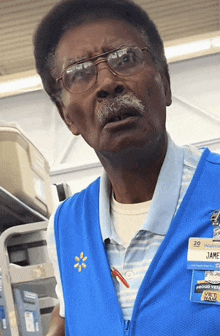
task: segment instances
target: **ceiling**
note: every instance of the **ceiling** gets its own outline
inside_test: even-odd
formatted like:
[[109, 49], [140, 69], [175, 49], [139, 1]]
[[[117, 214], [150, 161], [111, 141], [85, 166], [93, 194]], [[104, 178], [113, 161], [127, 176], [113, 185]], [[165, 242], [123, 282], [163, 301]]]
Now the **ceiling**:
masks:
[[[53, 0], [0, 0], [0, 7], [1, 18], [0, 23], [0, 73], [1, 79], [5, 76], [13, 74], [26, 72], [35, 68], [33, 55], [32, 38], [34, 30], [41, 19], [57, 1]], [[214, 36], [219, 35], [220, 27], [220, 0], [136, 0], [150, 15], [157, 25], [166, 45], [173, 44], [177, 40], [190, 41], [198, 36]]]

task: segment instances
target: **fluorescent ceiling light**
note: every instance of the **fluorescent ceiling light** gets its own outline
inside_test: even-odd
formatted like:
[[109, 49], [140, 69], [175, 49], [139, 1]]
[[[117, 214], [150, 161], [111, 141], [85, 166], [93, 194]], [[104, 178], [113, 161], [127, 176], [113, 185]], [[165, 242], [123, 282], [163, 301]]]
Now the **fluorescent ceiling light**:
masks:
[[0, 97], [6, 96], [10, 93], [14, 93], [17, 94], [26, 92], [30, 90], [32, 91], [34, 90], [38, 90], [42, 88], [41, 78], [37, 75], [31, 75], [33, 76], [29, 76], [22, 78], [18, 78], [10, 80], [7, 80], [0, 82]]
[[220, 35], [219, 37], [213, 38], [211, 40], [211, 45], [215, 48], [220, 48]]
[[168, 60], [171, 58], [184, 55], [191, 54], [201, 51], [208, 50], [210, 47], [210, 41], [206, 40], [208, 41], [201, 41], [184, 44], [171, 47], [165, 48], [165, 54]]
[[205, 39], [188, 43], [176, 45], [168, 47], [165, 48], [165, 54], [167, 58], [168, 61], [173, 58], [175, 58], [183, 56], [197, 54], [215, 48], [219, 48], [220, 46], [220, 37], [217, 37], [213, 38]]

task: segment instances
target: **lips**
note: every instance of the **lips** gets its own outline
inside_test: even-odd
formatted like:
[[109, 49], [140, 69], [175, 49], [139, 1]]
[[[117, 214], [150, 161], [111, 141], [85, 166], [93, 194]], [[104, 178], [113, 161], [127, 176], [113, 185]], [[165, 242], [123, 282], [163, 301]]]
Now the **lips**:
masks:
[[124, 120], [130, 117], [133, 117], [140, 116], [140, 112], [133, 109], [131, 110], [125, 109], [127, 110], [114, 111], [107, 115], [103, 123], [104, 125], [105, 126], [110, 123], [119, 122]]
[[112, 126], [116, 125], [120, 126], [124, 125], [124, 126], [129, 124], [129, 121], [133, 122], [139, 117], [143, 117], [145, 113], [145, 107], [142, 101], [136, 97], [133, 93], [127, 93], [118, 97], [114, 98], [109, 98], [101, 102], [98, 108], [97, 113], [97, 117], [100, 123], [101, 127]]

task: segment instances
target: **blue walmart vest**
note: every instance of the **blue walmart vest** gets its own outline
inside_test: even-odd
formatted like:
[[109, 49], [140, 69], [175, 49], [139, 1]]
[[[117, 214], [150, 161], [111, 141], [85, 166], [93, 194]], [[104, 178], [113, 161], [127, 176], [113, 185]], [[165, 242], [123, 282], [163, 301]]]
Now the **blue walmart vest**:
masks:
[[171, 225], [165, 238], [151, 264], [140, 287], [135, 303], [131, 322], [128, 331], [126, 331], [121, 309], [116, 294], [100, 230], [99, 219], [99, 179], [92, 183], [88, 188], [64, 202], [58, 209], [55, 219], [55, 232], [58, 257], [65, 302], [65, 308], [66, 336], [148, 336], [171, 336], [220, 335], [220, 306], [208, 304], [195, 303], [190, 301], [190, 288], [192, 271], [187, 269], [187, 258], [188, 238], [193, 237], [213, 237], [213, 228], [210, 218], [214, 210], [220, 209], [220, 156], [205, 149], [195, 174], [179, 209]]

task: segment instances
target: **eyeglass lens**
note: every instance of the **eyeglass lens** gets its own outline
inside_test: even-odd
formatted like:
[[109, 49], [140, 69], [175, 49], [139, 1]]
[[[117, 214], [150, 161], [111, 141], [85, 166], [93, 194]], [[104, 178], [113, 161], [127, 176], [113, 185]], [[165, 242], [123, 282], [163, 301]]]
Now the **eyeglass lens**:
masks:
[[[65, 88], [69, 91], [73, 93], [78, 93], [83, 92], [88, 90], [95, 84], [97, 76], [97, 72], [95, 62], [89, 61], [78, 63], [74, 64], [66, 69], [63, 74], [63, 80]], [[126, 48], [118, 50], [108, 54], [106, 61], [110, 69], [115, 73], [120, 76], [129, 76], [138, 73], [142, 68], [144, 62], [143, 51], [137, 47], [132, 48]]]

